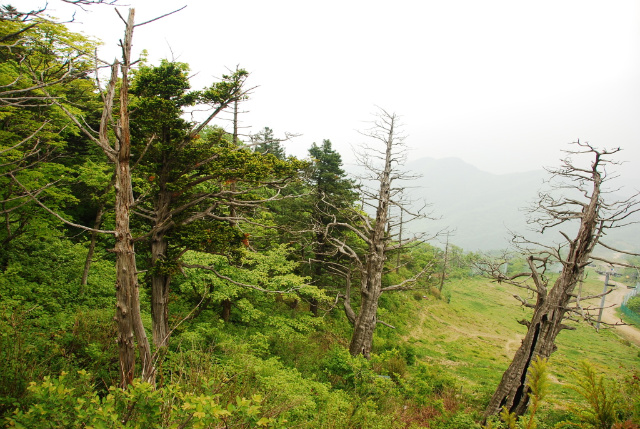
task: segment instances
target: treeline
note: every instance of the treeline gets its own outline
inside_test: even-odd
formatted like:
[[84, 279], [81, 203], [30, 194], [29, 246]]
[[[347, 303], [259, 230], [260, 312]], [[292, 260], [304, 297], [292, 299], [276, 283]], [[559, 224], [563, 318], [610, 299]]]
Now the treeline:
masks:
[[[38, 13], [27, 14], [5, 5], [0, 24], [2, 67], [0, 96], [0, 212], [3, 218], [0, 260], [1, 333], [0, 408], [9, 425], [104, 426], [110, 418], [139, 427], [219, 427], [211, 424], [276, 425], [285, 420], [310, 423], [323, 406], [335, 407], [335, 413], [318, 417], [356, 427], [376, 415], [378, 405], [354, 402], [347, 391], [333, 391], [330, 384], [358, 390], [365, 379], [386, 385], [371, 368], [373, 340], [377, 324], [396, 325], [407, 322], [392, 314], [378, 321], [378, 306], [402, 306], [402, 298], [385, 302], [381, 293], [416, 290], [418, 299], [430, 289], [439, 294], [437, 277], [468, 274], [465, 254], [458, 248], [443, 268], [442, 251], [403, 231], [406, 221], [421, 214], [403, 205], [392, 185], [398, 181], [398, 125], [395, 115], [382, 111], [379, 124], [370, 134], [384, 156], [367, 164], [375, 184], [371, 189], [348, 177], [330, 140], [311, 144], [307, 160], [287, 157], [280, 140], [268, 127], [248, 138], [238, 135], [236, 114], [231, 132], [210, 124], [222, 112], [234, 112], [252, 94], [247, 71], [238, 68], [202, 90], [191, 89], [188, 64], [166, 61], [156, 65], [130, 58], [135, 19], [132, 11], [125, 23], [122, 59], [110, 65], [94, 58], [95, 43]], [[209, 112], [200, 122], [185, 120], [185, 114], [195, 108]], [[76, 410], [74, 419], [60, 412], [61, 407]], [[179, 411], [157, 404], [178, 403]]]

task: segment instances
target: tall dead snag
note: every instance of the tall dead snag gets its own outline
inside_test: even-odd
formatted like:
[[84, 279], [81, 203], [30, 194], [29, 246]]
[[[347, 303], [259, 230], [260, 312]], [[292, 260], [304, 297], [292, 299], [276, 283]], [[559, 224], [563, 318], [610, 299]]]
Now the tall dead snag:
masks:
[[[563, 239], [562, 243], [554, 247], [526, 240], [520, 236], [514, 237], [514, 242], [519, 249], [527, 253], [528, 271], [510, 276], [500, 273], [499, 264], [488, 265], [484, 267], [494, 279], [523, 288], [536, 296], [535, 304], [522, 297], [515, 296], [525, 306], [533, 309], [531, 320], [519, 322], [528, 327], [526, 335], [489, 403], [484, 415], [484, 420], [497, 413], [504, 407], [517, 415], [522, 415], [527, 411], [530, 390], [526, 383], [528, 370], [537, 357], [546, 359], [556, 350], [555, 339], [563, 329], [576, 329], [562, 323], [567, 319], [584, 318], [591, 320], [588, 308], [583, 308], [580, 301], [595, 297], [582, 297], [574, 290], [582, 282], [585, 267], [595, 258], [590, 255], [597, 244], [610, 248], [600, 241], [609, 229], [623, 226], [628, 223], [629, 216], [638, 210], [635, 196], [629, 199], [606, 202], [603, 195], [611, 192], [603, 189], [603, 185], [610, 177], [606, 171], [607, 164], [616, 164], [608, 158], [621, 149], [599, 150], [587, 143], [576, 142], [577, 150], [567, 151], [568, 156], [562, 163], [561, 169], [549, 170], [553, 179], [559, 181], [552, 191], [540, 194], [540, 200], [533, 209], [531, 222], [542, 233], [552, 228], [571, 224], [579, 228], [573, 239], [564, 231], [559, 231]], [[557, 279], [549, 289], [549, 279], [545, 275], [547, 267], [560, 262], [562, 269]], [[590, 167], [580, 167], [572, 161], [571, 156], [589, 155], [593, 158]], [[560, 196], [554, 196], [552, 192], [562, 192]]]
[[[349, 349], [353, 356], [361, 354], [369, 358], [372, 347], [373, 335], [377, 323], [384, 323], [377, 319], [378, 302], [382, 293], [387, 291], [409, 289], [415, 280], [427, 271], [427, 267], [416, 276], [397, 285], [383, 287], [383, 274], [388, 255], [420, 240], [421, 236], [415, 236], [399, 240], [397, 231], [399, 226], [396, 215], [390, 215], [390, 208], [404, 212], [404, 221], [407, 222], [425, 216], [419, 213], [410, 212], [408, 207], [399, 198], [402, 188], [392, 187], [395, 181], [412, 179], [410, 175], [399, 170], [406, 159], [406, 148], [403, 142], [404, 138], [400, 130], [398, 116], [381, 109], [372, 128], [363, 134], [381, 144], [381, 150], [376, 147], [364, 147], [361, 153], [357, 154], [359, 163], [365, 168], [368, 174], [365, 179], [378, 183], [377, 189], [369, 190], [364, 186], [362, 188], [364, 204], [375, 210], [375, 221], [365, 214], [352, 208], [340, 210], [349, 221], [338, 221], [333, 214], [333, 221], [324, 226], [323, 236], [340, 252], [348, 256], [355, 266], [360, 278], [360, 307], [357, 313], [351, 308], [350, 299], [345, 299], [344, 303], [347, 316], [353, 323], [354, 329]], [[330, 228], [345, 228], [353, 232], [365, 245], [364, 253], [359, 251], [336, 234], [330, 234]]]
[[133, 239], [130, 228], [130, 211], [134, 201], [130, 168], [131, 146], [128, 99], [129, 85], [129, 71], [131, 64], [131, 52], [135, 10], [130, 8], [126, 24], [125, 37], [122, 43], [122, 51], [120, 101], [120, 120], [116, 129], [117, 140], [115, 146], [116, 155], [115, 212], [116, 294], [116, 321], [118, 325], [118, 339], [123, 386], [130, 384], [134, 378], [135, 368], [135, 360], [133, 336], [137, 339], [139, 352], [142, 363], [142, 381], [154, 382], [155, 377], [149, 343], [141, 318], [136, 260]]
[[[110, 161], [114, 164], [115, 174], [115, 231], [111, 232], [115, 235], [116, 275], [116, 313], [115, 320], [117, 324], [119, 356], [123, 388], [130, 384], [135, 376], [135, 351], [136, 341], [142, 365], [141, 377], [143, 381], [154, 383], [155, 375], [149, 343], [142, 321], [140, 309], [138, 276], [134, 243], [130, 228], [130, 212], [134, 202], [130, 169], [131, 143], [129, 121], [129, 73], [131, 66], [131, 53], [135, 11], [130, 8], [127, 20], [120, 16], [125, 25], [125, 38], [121, 41], [122, 53], [122, 62], [117, 60], [110, 66], [111, 74], [107, 87], [102, 94], [103, 100], [103, 108], [98, 135], [61, 103], [50, 97], [85, 134], [101, 148]], [[120, 76], [119, 107], [119, 116], [117, 120], [112, 116], [116, 99], [116, 87]]]

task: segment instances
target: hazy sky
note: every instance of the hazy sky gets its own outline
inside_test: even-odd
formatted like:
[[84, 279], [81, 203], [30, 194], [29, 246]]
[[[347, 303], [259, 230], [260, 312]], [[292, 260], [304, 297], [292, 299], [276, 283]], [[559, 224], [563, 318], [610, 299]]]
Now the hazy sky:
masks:
[[[622, 146], [629, 163], [621, 169], [631, 187], [640, 189], [640, 4], [637, 0], [595, 1], [586, 0], [520, 1], [378, 1], [328, 0], [317, 2], [269, 0], [220, 1], [198, 0], [119, 0], [124, 15], [128, 4], [136, 8], [136, 22], [145, 21], [186, 4], [188, 8], [160, 21], [137, 28], [134, 34], [134, 50], [147, 49], [152, 64], [166, 57], [189, 63], [196, 74], [193, 85], [197, 89], [237, 64], [251, 72], [249, 84], [259, 86], [245, 106], [244, 125], [254, 132], [268, 125], [279, 135], [286, 131], [303, 134], [285, 146], [289, 154], [305, 157], [310, 143], [330, 139], [348, 163], [351, 158], [351, 146], [364, 140], [355, 130], [365, 129], [377, 105], [402, 115], [413, 157], [458, 157], [486, 171], [505, 173], [557, 165], [565, 144], [579, 138], [598, 146]], [[105, 42], [100, 56], [113, 59], [124, 26], [110, 6], [101, 6], [78, 12], [72, 29], [97, 36]], [[62, 18], [69, 17], [69, 6], [50, 0], [49, 11]], [[45, 3], [41, 1], [21, 0], [20, 7]]]

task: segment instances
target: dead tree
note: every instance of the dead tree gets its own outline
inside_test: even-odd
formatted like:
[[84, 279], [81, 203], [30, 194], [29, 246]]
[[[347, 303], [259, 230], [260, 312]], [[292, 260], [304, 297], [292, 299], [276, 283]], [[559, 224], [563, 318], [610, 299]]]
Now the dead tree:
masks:
[[[583, 279], [585, 267], [596, 257], [591, 256], [595, 247], [599, 244], [612, 249], [601, 242], [608, 230], [629, 224], [629, 216], [638, 211], [636, 197], [607, 203], [605, 196], [612, 192], [603, 188], [603, 184], [614, 177], [607, 173], [606, 168], [609, 164], [617, 164], [609, 158], [621, 149], [598, 149], [587, 143], [575, 142], [576, 149], [568, 151], [561, 167], [550, 171], [555, 184], [552, 190], [540, 194], [539, 200], [533, 208], [530, 223], [536, 225], [539, 233], [551, 232], [553, 228], [573, 225], [579, 227], [573, 239], [567, 232], [557, 230], [563, 239], [558, 245], [549, 245], [524, 239], [521, 235], [514, 237], [513, 241], [518, 249], [527, 255], [528, 271], [508, 276], [499, 270], [499, 264], [488, 264], [482, 268], [496, 280], [520, 287], [535, 297], [535, 301], [515, 296], [523, 305], [534, 310], [531, 319], [521, 321], [528, 329], [520, 347], [502, 378], [486, 409], [483, 419], [496, 414], [504, 407], [510, 412], [520, 416], [527, 411], [530, 390], [527, 384], [527, 373], [532, 362], [539, 358], [548, 358], [557, 348], [555, 342], [557, 336], [563, 329], [576, 329], [565, 324], [566, 319], [591, 318], [588, 308], [583, 307], [582, 301], [599, 296], [582, 297], [576, 291]], [[546, 273], [548, 266], [559, 262], [563, 268], [554, 283], [550, 285]], [[589, 167], [580, 166], [572, 160], [577, 156], [590, 156], [592, 160]]]
[[[132, 62], [131, 55], [135, 10], [130, 8], [127, 20], [118, 14], [125, 24], [125, 36], [121, 41], [122, 55], [122, 62], [116, 60], [111, 66], [111, 75], [103, 96], [103, 110], [99, 130], [97, 135], [61, 104], [56, 103], [88, 137], [96, 143], [114, 165], [115, 173], [115, 245], [114, 252], [116, 256], [116, 314], [115, 318], [117, 325], [120, 367], [123, 388], [132, 383], [135, 375], [135, 348], [137, 340], [138, 351], [142, 362], [142, 381], [155, 383], [155, 372], [149, 344], [141, 317], [139, 295], [138, 275], [134, 245], [130, 227], [130, 211], [134, 201], [130, 168], [131, 146], [128, 97], [129, 89], [129, 74]], [[116, 84], [120, 76], [119, 118], [115, 120], [112, 114], [113, 107], [116, 100]], [[114, 142], [109, 139], [110, 129], [115, 136]]]
[[[134, 202], [131, 169], [131, 146], [129, 96], [129, 76], [132, 63], [131, 54], [133, 32], [134, 28], [154, 21], [158, 18], [138, 24], [134, 24], [135, 9], [130, 9], [126, 20], [116, 11], [125, 24], [125, 34], [121, 41], [122, 59], [112, 62], [110, 78], [102, 94], [103, 108], [99, 129], [97, 134], [62, 104], [51, 97], [54, 103], [63, 110], [74, 123], [85, 135], [99, 146], [114, 166], [115, 210], [115, 231], [109, 231], [115, 235], [116, 275], [116, 319], [118, 335], [119, 356], [123, 388], [132, 383], [135, 376], [135, 351], [136, 343], [142, 364], [141, 377], [143, 381], [155, 383], [155, 371], [149, 343], [141, 317], [139, 294], [138, 274], [134, 242], [130, 226], [130, 215]], [[113, 112], [116, 101], [119, 101], [118, 118], [114, 118]], [[120, 80], [119, 100], [116, 99], [116, 87]], [[105, 232], [89, 228], [83, 227], [87, 230]]]
[[[341, 253], [349, 257], [358, 272], [360, 280], [360, 307], [357, 313], [351, 308], [350, 299], [345, 299], [344, 303], [347, 316], [353, 323], [354, 329], [349, 349], [353, 356], [361, 354], [369, 359], [372, 347], [373, 335], [376, 325], [383, 322], [378, 320], [377, 315], [378, 304], [381, 294], [388, 291], [410, 289], [417, 278], [425, 274], [429, 267], [425, 267], [421, 272], [397, 285], [383, 287], [383, 275], [389, 254], [422, 240], [423, 236], [415, 236], [399, 239], [398, 235], [399, 227], [398, 216], [390, 216], [390, 206], [396, 206], [404, 214], [403, 219], [405, 223], [425, 216], [420, 211], [414, 212], [398, 198], [403, 188], [394, 187], [395, 181], [408, 180], [414, 177], [400, 170], [406, 159], [406, 148], [397, 115], [381, 109], [371, 129], [362, 133], [376, 142], [377, 146], [365, 146], [358, 155], [359, 164], [365, 168], [367, 175], [364, 179], [377, 183], [377, 189], [362, 188], [364, 204], [376, 212], [374, 220], [364, 212], [353, 208], [341, 209], [342, 214], [349, 221], [338, 221], [334, 215], [334, 220], [323, 226], [323, 236]], [[329, 233], [332, 228], [342, 228], [353, 232], [364, 245], [364, 252], [359, 251], [338, 235]]]
[[[131, 57], [133, 29], [169, 15], [169, 13], [139, 24], [134, 24], [135, 10], [130, 8], [128, 18], [124, 19], [116, 9], [125, 26], [124, 38], [120, 42], [122, 50], [122, 61], [116, 60], [108, 66], [111, 71], [110, 78], [105, 89], [101, 93], [103, 104], [102, 114], [98, 131], [91, 129], [83, 118], [79, 117], [70, 110], [64, 100], [50, 93], [49, 88], [54, 84], [63, 83], [70, 77], [68, 72], [53, 82], [38, 81], [39, 75], [34, 73], [30, 76], [34, 82], [33, 87], [19, 90], [23, 93], [36, 89], [43, 91], [40, 99], [61, 109], [68, 117], [88, 138], [99, 146], [114, 167], [115, 209], [115, 231], [105, 231], [76, 224], [68, 221], [42, 203], [38, 198], [39, 191], [30, 191], [9, 171], [10, 178], [21, 188], [24, 193], [46, 210], [69, 225], [93, 232], [113, 234], [115, 238], [116, 272], [116, 314], [115, 319], [117, 324], [120, 367], [123, 387], [131, 384], [135, 376], [135, 366], [136, 342], [142, 365], [141, 377], [143, 381], [155, 383], [155, 370], [149, 344], [141, 317], [138, 280], [135, 249], [129, 221], [131, 209], [134, 204], [130, 161], [131, 155], [131, 138], [129, 122], [130, 115], [129, 104], [129, 80], [130, 70], [133, 62]], [[70, 3], [81, 5], [105, 2], [102, 0], [69, 0]], [[85, 57], [88, 53], [79, 49], [78, 58]], [[4, 103], [6, 93], [0, 93], [0, 102]], [[97, 64], [95, 74], [100, 88], [98, 68]], [[13, 96], [14, 102], [22, 102], [22, 98]], [[115, 91], [119, 81], [119, 91]], [[117, 110], [117, 119], [113, 113]], [[119, 103], [118, 109], [113, 107]], [[68, 69], [73, 70], [69, 64]]]

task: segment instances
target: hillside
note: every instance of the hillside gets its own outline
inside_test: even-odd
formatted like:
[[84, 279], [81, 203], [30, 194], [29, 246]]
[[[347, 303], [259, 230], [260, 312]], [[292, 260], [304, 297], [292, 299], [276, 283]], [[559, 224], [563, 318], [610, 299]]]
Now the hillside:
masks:
[[[472, 392], [487, 395], [497, 384], [502, 373], [518, 348], [527, 328], [517, 322], [530, 316], [530, 311], [519, 305], [512, 295], [523, 293], [518, 288], [476, 277], [465, 279], [454, 279], [445, 288], [445, 301], [429, 299], [423, 301], [421, 315], [404, 338], [418, 350], [418, 354], [423, 361], [444, 366]], [[550, 358], [552, 378], [557, 381], [552, 389], [557, 393], [567, 394], [566, 385], [581, 360], [586, 360], [596, 365], [603, 371], [622, 374], [635, 368], [638, 363], [640, 348], [629, 341], [616, 328], [596, 330], [584, 323], [570, 323], [576, 330], [562, 332], [558, 338], [558, 350]], [[584, 289], [586, 293], [596, 293], [602, 288], [601, 279], [591, 273]], [[614, 305], [614, 300], [619, 298], [607, 298], [607, 305]], [[620, 286], [619, 290], [626, 294], [626, 287]]]
[[[437, 231], [444, 228], [452, 230], [451, 242], [468, 251], [486, 251], [507, 248], [509, 244], [510, 231], [525, 233], [531, 230], [526, 223], [527, 216], [526, 209], [536, 200], [538, 193], [544, 186], [544, 180], [548, 178], [548, 172], [541, 170], [507, 174], [495, 174], [481, 170], [457, 158], [436, 159], [432, 158], [424, 158], [406, 163], [406, 170], [422, 176], [407, 184], [409, 193], [416, 203], [427, 202], [436, 220], [423, 219], [408, 226], [412, 231]], [[623, 230], [611, 230], [606, 241], [619, 248], [637, 250], [640, 246], [640, 225], [631, 225]], [[547, 235], [547, 240], [557, 240], [557, 237]]]

